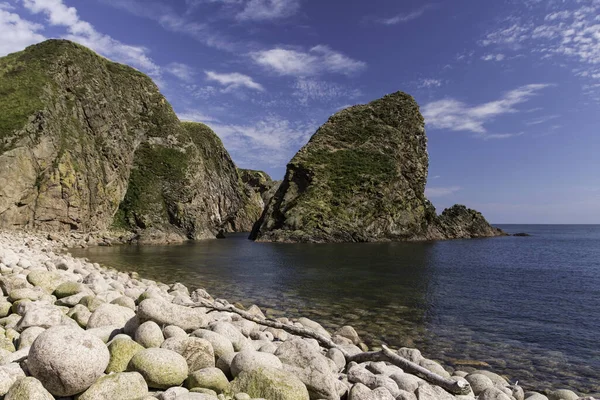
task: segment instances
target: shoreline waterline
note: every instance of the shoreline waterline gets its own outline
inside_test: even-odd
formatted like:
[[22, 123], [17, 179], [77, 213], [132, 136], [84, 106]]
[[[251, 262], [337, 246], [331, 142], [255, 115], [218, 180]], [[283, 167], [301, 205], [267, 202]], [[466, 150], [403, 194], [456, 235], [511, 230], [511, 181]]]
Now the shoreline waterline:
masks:
[[[565, 226], [549, 231], [555, 239], [533, 226], [501, 226], [512, 233], [531, 230], [533, 236], [418, 243], [350, 244], [253, 244], [240, 235], [223, 240], [172, 246], [94, 248], [77, 250], [77, 254], [127, 270], [134, 269], [155, 279], [208, 287], [216, 295], [248, 305], [254, 303], [276, 316], [310, 317], [332, 331], [346, 324], [354, 326], [367, 344], [417, 347], [429, 357], [455, 368], [466, 362], [489, 366], [532, 389], [568, 388], [589, 393], [599, 392], [600, 375], [594, 361], [600, 347], [590, 326], [594, 326], [594, 299], [585, 307], [571, 310], [572, 300], [582, 299], [579, 291], [592, 296], [589, 287], [594, 280], [587, 279], [581, 286], [580, 272], [560, 259], [549, 259], [550, 251], [565, 251], [556, 247], [564, 242]], [[566, 252], [570, 264], [579, 257], [577, 253]], [[490, 256], [498, 265], [490, 269], [485, 266]], [[575, 242], [572, 248], [583, 251], [588, 249]], [[544, 309], [546, 300], [554, 305], [552, 309]], [[561, 340], [568, 328], [573, 335]], [[595, 257], [591, 254], [582, 263]], [[534, 263], [543, 263], [545, 270]], [[554, 284], [554, 275], [561, 278]]]
[[[3, 241], [16, 242], [17, 247], [20, 243], [21, 247], [23, 242], [29, 242], [30, 245], [24, 247], [29, 247], [29, 250], [34, 253], [44, 253], [48, 254], [48, 248], [61, 244], [49, 242], [45, 239], [40, 237], [26, 234], [2, 233], [2, 237]], [[112, 273], [118, 274], [115, 269], [103, 267], [99, 267], [96, 263], [93, 267], [99, 270], [103, 270], [106, 272], [114, 271]], [[76, 263], [83, 264], [88, 264], [88, 262], [80, 258], [72, 258]], [[42, 252], [41, 248], [35, 248], [42, 243], [46, 246], [46, 250]], [[167, 286], [157, 282], [156, 285], [164, 287]], [[68, 255], [56, 256], [59, 257], [64, 257], [71, 258]], [[149, 283], [152, 282], [142, 279], [142, 282], [145, 281]], [[132, 274], [127, 274], [128, 276], [132, 276]], [[62, 252], [65, 249], [61, 249]]]

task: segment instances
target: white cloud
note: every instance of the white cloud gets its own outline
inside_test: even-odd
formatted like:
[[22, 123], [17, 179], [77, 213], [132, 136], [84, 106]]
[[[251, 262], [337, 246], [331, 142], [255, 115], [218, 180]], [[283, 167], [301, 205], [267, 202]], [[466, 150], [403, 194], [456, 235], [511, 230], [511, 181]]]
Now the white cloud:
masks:
[[15, 8], [14, 6], [6, 2], [0, 2], [0, 10], [14, 10]]
[[351, 75], [360, 71], [366, 68], [366, 63], [353, 59], [333, 50], [327, 46], [323, 45], [313, 46], [308, 52], [279, 48], [251, 53], [251, 57], [255, 63], [281, 75], [302, 76], [312, 76], [324, 73], [337, 73], [347, 75]]
[[310, 101], [326, 102], [341, 99], [353, 99], [362, 95], [361, 91], [357, 89], [351, 89], [339, 84], [314, 79], [304, 78], [299, 78], [292, 86], [294, 90], [293, 96], [297, 98], [301, 104], [306, 104]]
[[505, 93], [500, 99], [478, 105], [470, 106], [456, 99], [447, 99], [435, 101], [427, 104], [423, 107], [423, 113], [428, 128], [436, 129], [448, 129], [454, 131], [468, 131], [477, 134], [477, 136], [488, 139], [501, 139], [519, 135], [523, 133], [499, 134], [490, 134], [484, 126], [497, 117], [506, 114], [518, 112], [516, 106], [526, 102], [534, 96], [541, 90], [552, 85], [546, 84], [530, 84], [518, 88]]
[[[209, 25], [205, 22], [198, 22], [189, 18], [185, 15], [181, 15], [167, 3], [163, 2], [148, 0], [141, 1], [135, 0], [99, 0], [114, 7], [125, 10], [132, 14], [142, 18], [147, 18], [157, 22], [166, 30], [186, 35], [205, 45], [222, 50], [231, 51], [236, 51], [237, 45], [226, 35], [222, 33], [218, 27]], [[200, 4], [202, 2], [197, 2], [196, 5]]]
[[271, 166], [278, 166], [290, 160], [300, 146], [306, 143], [317, 127], [314, 122], [294, 122], [278, 116], [273, 115], [246, 125], [212, 123], [211, 128], [218, 134], [236, 162], [249, 167], [256, 166], [257, 163], [267, 163]]
[[61, 0], [22, 0], [25, 8], [35, 14], [45, 14], [50, 25], [67, 27], [69, 34], [64, 38], [75, 41], [91, 48], [101, 54], [120, 62], [126, 63], [135, 67], [139, 68], [153, 76], [160, 76], [160, 67], [154, 63], [148, 55], [148, 50], [144, 47], [125, 44], [109, 36], [96, 31], [92, 25], [80, 19], [75, 8], [66, 6]]
[[38, 32], [43, 30], [43, 26], [39, 24], [22, 19], [19, 15], [6, 11], [6, 9], [0, 9], [0, 56], [22, 50], [28, 46], [45, 40], [45, 37]]
[[506, 27], [488, 33], [480, 43], [484, 46], [489, 46], [495, 44], [500, 44], [514, 48], [520, 48], [522, 42], [525, 42], [529, 38], [530, 30], [530, 26], [522, 26], [516, 23]]
[[239, 20], [248, 20], [259, 21], [279, 19], [289, 17], [295, 14], [300, 8], [299, 0], [249, 0], [244, 8], [236, 17]]
[[218, 122], [218, 119], [207, 115], [195, 110], [191, 110], [181, 113], [176, 113], [181, 121], [198, 122], [205, 123], [214, 122]]
[[487, 61], [501, 61], [505, 59], [505, 55], [500, 53], [496, 54], [487, 54], [481, 57], [482, 60]]
[[417, 84], [418, 89], [419, 88], [433, 88], [442, 86], [443, 82], [442, 81], [438, 79], [428, 78], [423, 78], [425, 79], [420, 79]]
[[483, 47], [493, 47], [507, 51], [514, 50], [526, 46], [530, 54], [540, 55], [542, 60], [551, 59], [572, 69], [576, 75], [593, 80], [600, 80], [600, 16], [600, 1], [594, 0], [578, 0], [570, 2], [555, 2], [552, 7], [552, 12], [548, 13], [542, 18], [538, 18], [527, 15], [513, 16], [498, 28], [488, 33], [480, 43]]
[[185, 64], [181, 63], [174, 62], [169, 64], [165, 67], [165, 71], [170, 74], [178, 78], [183, 81], [187, 82], [191, 82], [194, 78], [195, 72], [193, 68]]
[[238, 73], [219, 73], [212, 71], [205, 71], [206, 77], [209, 81], [213, 81], [217, 82], [225, 87], [224, 91], [229, 91], [243, 87], [251, 89], [260, 91], [264, 91], [264, 87], [260, 84], [256, 82], [250, 77], [246, 75]]
[[461, 187], [457, 186], [452, 186], [450, 187], [427, 187], [425, 193], [426, 197], [431, 198], [442, 197], [446, 196], [451, 195], [461, 190]]
[[395, 25], [401, 23], [405, 23], [416, 19], [420, 17], [428, 10], [433, 7], [431, 5], [426, 5], [408, 13], [404, 13], [398, 14], [392, 17], [380, 19], [377, 21], [386, 25]]
[[547, 115], [549, 116], [544, 116], [536, 118], [530, 120], [525, 122], [526, 126], [531, 126], [543, 124], [549, 121], [559, 118], [559, 115]]

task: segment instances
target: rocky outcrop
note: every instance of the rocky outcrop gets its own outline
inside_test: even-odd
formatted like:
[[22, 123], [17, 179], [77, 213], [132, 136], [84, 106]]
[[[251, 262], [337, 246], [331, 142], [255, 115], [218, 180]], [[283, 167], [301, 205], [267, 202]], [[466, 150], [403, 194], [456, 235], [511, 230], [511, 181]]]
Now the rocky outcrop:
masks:
[[285, 177], [252, 233], [251, 238], [261, 241], [296, 242], [351, 242], [446, 239], [500, 235], [501, 231], [491, 227], [479, 213], [456, 205], [438, 217], [433, 206], [424, 196], [428, 170], [427, 138], [424, 127], [424, 120], [414, 99], [405, 93], [397, 92], [365, 105], [354, 106], [337, 113], [322, 126], [288, 164]]
[[260, 218], [264, 209], [271, 199], [280, 183], [280, 181], [273, 181], [269, 175], [263, 171], [244, 169], [238, 169], [238, 173], [240, 177], [241, 181], [244, 186], [247, 200], [245, 209], [246, 211], [246, 216], [245, 220], [248, 224], [243, 224], [243, 219], [237, 223], [238, 231], [250, 232], [255, 224]]
[[450, 208], [444, 210], [441, 215], [437, 218], [437, 222], [436, 226], [440, 233], [444, 238], [474, 238], [485, 237], [502, 236], [506, 235], [503, 231], [498, 228], [491, 226], [486, 220], [480, 212], [470, 209], [463, 205], [455, 205]]
[[257, 216], [248, 214], [250, 199], [233, 163], [217, 136], [206, 125], [180, 122], [170, 106], [151, 79], [132, 68], [106, 60], [83, 46], [64, 40], [50, 40], [0, 59], [0, 227], [58, 231], [90, 232], [118, 228], [136, 232], [141, 241], [169, 241], [215, 237], [221, 231], [238, 230], [238, 225], [251, 226]]

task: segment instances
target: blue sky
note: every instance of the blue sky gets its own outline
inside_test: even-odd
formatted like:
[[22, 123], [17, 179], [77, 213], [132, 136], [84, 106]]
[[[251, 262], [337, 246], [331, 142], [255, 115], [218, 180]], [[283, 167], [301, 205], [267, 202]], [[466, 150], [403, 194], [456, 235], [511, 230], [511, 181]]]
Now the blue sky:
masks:
[[600, 223], [600, 11], [600, 0], [460, 0], [429, 2], [406, 0], [105, 0], [0, 0], [0, 56], [48, 38], [64, 37], [89, 46], [106, 57], [135, 67], [152, 76], [182, 119], [205, 122], [217, 132], [239, 167], [263, 169], [279, 180], [284, 174], [285, 164], [331, 114], [349, 105], [364, 103], [401, 89], [413, 95], [422, 107], [429, 139], [430, 171], [427, 194], [439, 210], [458, 202], [477, 209], [494, 223]]

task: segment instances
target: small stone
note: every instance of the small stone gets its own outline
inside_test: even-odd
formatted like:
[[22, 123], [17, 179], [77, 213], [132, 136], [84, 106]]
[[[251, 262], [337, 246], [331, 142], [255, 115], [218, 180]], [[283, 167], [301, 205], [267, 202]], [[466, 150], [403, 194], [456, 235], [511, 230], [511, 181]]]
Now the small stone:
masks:
[[104, 326], [114, 326], [124, 328], [127, 322], [135, 316], [135, 312], [129, 308], [120, 306], [119, 305], [103, 303], [92, 313], [88, 321], [87, 326], [88, 329], [101, 327]]
[[343, 327], [337, 330], [334, 334], [334, 335], [338, 335], [344, 337], [348, 339], [353, 343], [351, 344], [357, 345], [361, 342], [360, 338], [358, 334], [354, 328], [350, 326], [343, 326]]
[[46, 271], [41, 270], [30, 272], [27, 276], [27, 280], [33, 285], [41, 288], [47, 293], [51, 294], [61, 284], [65, 282], [69, 279], [62, 271]]
[[117, 372], [122, 372], [126, 370], [129, 363], [134, 355], [145, 348], [129, 338], [116, 338], [107, 346], [110, 354], [110, 360], [106, 368], [106, 373]]
[[11, 363], [6, 365], [0, 366], [0, 396], [4, 396], [9, 390], [13, 385], [14, 383], [23, 378], [25, 378], [25, 374], [19, 365], [15, 363]]
[[33, 377], [26, 377], [19, 380], [13, 385], [11, 387], [4, 399], [7, 400], [54, 400], [54, 398], [44, 387], [40, 381]]
[[121, 296], [117, 298], [116, 298], [109, 303], [114, 304], [129, 308], [133, 310], [135, 310], [136, 306], [134, 300], [126, 296]]
[[160, 325], [176, 325], [186, 331], [193, 331], [207, 326], [208, 320], [208, 316], [198, 309], [173, 304], [157, 298], [150, 298], [141, 302], [138, 308], [138, 316], [141, 322], [149, 321], [153, 321]]
[[167, 339], [175, 337], [178, 338], [183, 338], [188, 337], [187, 333], [184, 330], [177, 326], [173, 325], [169, 325], [164, 328], [163, 331], [164, 338]]
[[100, 378], [82, 394], [76, 399], [81, 400], [103, 400], [108, 399], [131, 400], [137, 400], [148, 395], [148, 386], [140, 373], [136, 372], [124, 372], [108, 375]]
[[248, 350], [240, 352], [233, 358], [230, 367], [231, 373], [235, 378], [243, 371], [248, 371], [255, 368], [263, 368], [265, 367], [277, 369], [281, 369], [283, 365], [279, 358], [272, 354]]
[[151, 347], [159, 348], [164, 341], [164, 337], [161, 328], [155, 322], [151, 321], [147, 321], [140, 325], [137, 329], [135, 333], [135, 341], [137, 342], [146, 348], [153, 348]]
[[38, 336], [47, 329], [40, 327], [30, 327], [24, 330], [19, 337], [19, 350], [26, 347], [30, 347]]
[[134, 371], [139, 372], [145, 379], [149, 387], [159, 389], [166, 389], [173, 386], [177, 386], [181, 385], [188, 375], [188, 366], [184, 357], [174, 351], [163, 349], [152, 348], [142, 350], [135, 354], [132, 358], [127, 369]]
[[186, 394], [189, 393], [189, 390], [185, 388], [181, 387], [174, 387], [167, 389], [167, 390], [158, 396], [159, 400], [175, 400], [181, 396]]
[[65, 282], [61, 284], [54, 290], [53, 294], [57, 299], [61, 299], [67, 297], [80, 293], [91, 293], [91, 291], [86, 285], [82, 283], [75, 282], [69, 281], [71, 282]]
[[479, 400], [511, 400], [511, 397], [509, 396], [500, 389], [495, 387], [491, 387], [493, 388], [488, 388], [483, 391], [478, 397]]
[[206, 368], [195, 371], [190, 374], [185, 384], [186, 387], [190, 389], [195, 388], [205, 388], [213, 390], [217, 393], [221, 393], [225, 391], [229, 388], [229, 382], [226, 376], [220, 369], [212, 367], [213, 368]]
[[242, 372], [231, 384], [231, 388], [232, 392], [244, 392], [254, 398], [262, 398], [272, 400], [309, 400], [309, 395], [305, 385], [296, 377], [292, 374], [282, 370], [267, 368], [260, 368]]
[[560, 389], [552, 392], [548, 395], [549, 400], [575, 400], [579, 399], [579, 396], [574, 392], [570, 390], [564, 389]]
[[165, 340], [160, 348], [172, 350], [185, 358], [190, 371], [195, 371], [203, 368], [214, 367], [215, 365], [215, 361], [214, 352], [211, 344], [206, 340], [195, 337], [189, 337], [185, 338], [172, 338]]
[[202, 338], [210, 342], [213, 347], [216, 359], [228, 354], [234, 353], [234, 348], [231, 341], [226, 337], [218, 333], [208, 330], [200, 329], [193, 332], [191, 336]]
[[482, 392], [487, 389], [495, 386], [491, 379], [484, 375], [475, 373], [477, 374], [468, 374], [465, 378], [471, 386], [473, 393], [477, 396]]

